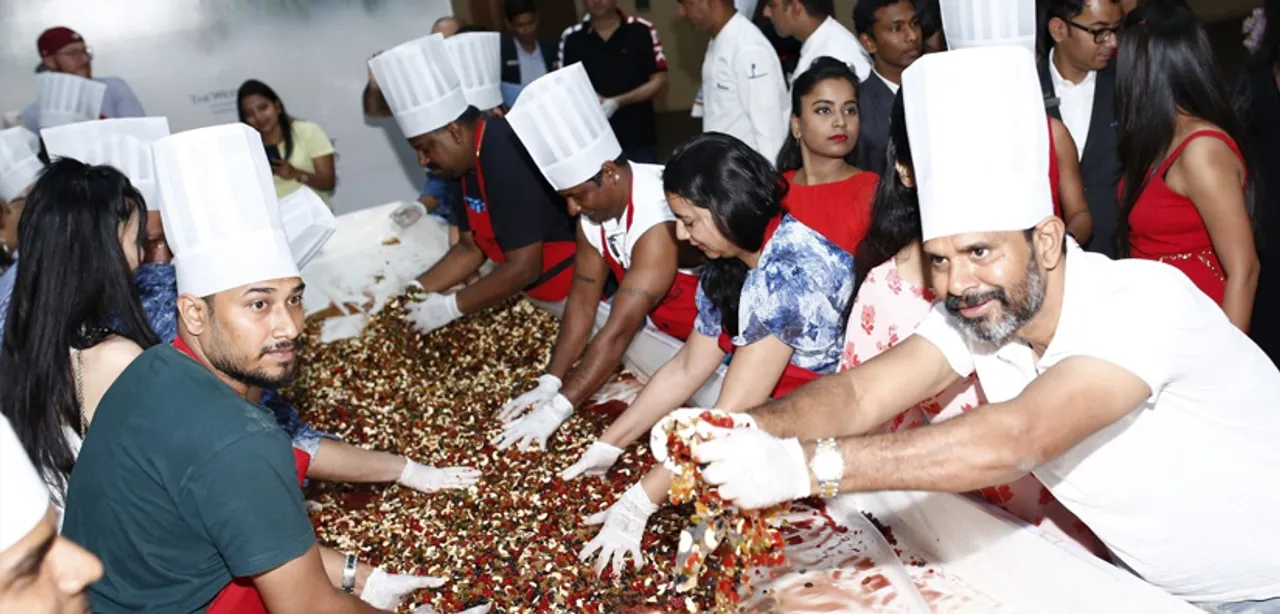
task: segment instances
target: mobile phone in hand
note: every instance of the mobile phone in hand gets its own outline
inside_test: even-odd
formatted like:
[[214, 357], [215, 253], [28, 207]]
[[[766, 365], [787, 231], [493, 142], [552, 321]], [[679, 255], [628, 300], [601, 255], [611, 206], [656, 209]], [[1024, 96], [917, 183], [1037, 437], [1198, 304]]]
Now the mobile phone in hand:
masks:
[[270, 164], [274, 164], [280, 161], [281, 157], [279, 151], [277, 147], [269, 145], [265, 147], [266, 156]]

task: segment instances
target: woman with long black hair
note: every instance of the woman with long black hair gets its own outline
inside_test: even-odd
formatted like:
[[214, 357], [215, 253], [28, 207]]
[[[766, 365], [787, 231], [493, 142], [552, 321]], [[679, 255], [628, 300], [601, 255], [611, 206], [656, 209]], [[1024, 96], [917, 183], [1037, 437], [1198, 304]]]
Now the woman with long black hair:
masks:
[[[909, 338], [931, 309], [936, 297], [930, 287], [930, 264], [923, 254], [919, 203], [915, 187], [912, 155], [907, 133], [902, 93], [898, 93], [892, 109], [885, 168], [894, 170], [882, 176], [876, 192], [870, 228], [855, 255], [857, 287], [848, 315], [840, 371], [850, 370]], [[1105, 547], [1034, 477], [1029, 475], [1006, 484], [981, 489], [982, 498], [1029, 523], [1072, 540], [1097, 556], [1107, 557]], [[931, 398], [927, 398], [878, 428], [882, 432], [896, 432], [957, 417], [987, 402], [975, 375], [968, 376]]]
[[[663, 173], [664, 191], [677, 223], [677, 236], [702, 250], [708, 259], [703, 267], [696, 300], [698, 308], [695, 329], [680, 351], [656, 373], [629, 409], [613, 423], [600, 439], [622, 449], [648, 432], [657, 421], [689, 399], [731, 352], [733, 356], [715, 407], [730, 411], [743, 411], [835, 370], [838, 365], [843, 313], [853, 288], [853, 257], [822, 234], [781, 210], [787, 185], [767, 159], [736, 138], [718, 133], [703, 133], [677, 149]], [[612, 559], [615, 578], [622, 572], [628, 552], [640, 566], [639, 545], [648, 519], [669, 490], [670, 473], [659, 466], [626, 492], [616, 504], [586, 521], [604, 526], [582, 553], [585, 558], [599, 552], [595, 568], [602, 570]], [[589, 475], [600, 475], [609, 467], [588, 468]]]
[[142, 197], [123, 174], [108, 166], [90, 166], [64, 157], [51, 164], [31, 189], [20, 223], [22, 258], [17, 274], [0, 355], [4, 384], [0, 389], [0, 409], [11, 422], [33, 462], [49, 483], [54, 500], [61, 511], [67, 480], [98, 403], [116, 378], [143, 350], [157, 343], [142, 309], [131, 273], [141, 261], [146, 229], [146, 208]]
[[273, 89], [261, 81], [247, 80], [240, 86], [237, 96], [238, 121], [249, 125], [261, 133], [273, 171], [277, 196], [283, 198], [304, 185], [314, 190], [328, 203], [328, 194], [336, 187], [335, 150], [328, 136], [318, 124], [292, 117], [286, 110], [282, 100]]
[[876, 173], [857, 168], [855, 150], [860, 130], [857, 76], [847, 64], [835, 58], [824, 56], [814, 60], [806, 71], [795, 78], [791, 93], [792, 108], [788, 135], [780, 151], [776, 166], [788, 183], [788, 190], [782, 204], [785, 211], [812, 228], [821, 228], [828, 239], [852, 254], [865, 234], [870, 221], [871, 202], [879, 177]]
[[1280, 319], [1265, 316], [1280, 311], [1280, 228], [1280, 220], [1274, 212], [1280, 209], [1280, 0], [1265, 0], [1263, 10], [1263, 31], [1252, 43], [1251, 52], [1237, 85], [1237, 102], [1247, 134], [1251, 135], [1248, 146], [1254, 163], [1252, 175], [1255, 179], [1255, 209], [1266, 213], [1258, 217], [1259, 244], [1262, 263], [1254, 309], [1257, 317], [1252, 320], [1251, 333], [1255, 341], [1275, 361], [1280, 362]]
[[1117, 101], [1121, 124], [1119, 146], [1125, 173], [1121, 187], [1117, 239], [1120, 255], [1163, 261], [1183, 271], [1200, 289], [1221, 305], [1229, 318], [1238, 328], [1248, 331], [1260, 267], [1253, 233], [1253, 189], [1241, 147], [1243, 128], [1218, 73], [1204, 26], [1183, 0], [1149, 0], [1128, 15], [1119, 39]]

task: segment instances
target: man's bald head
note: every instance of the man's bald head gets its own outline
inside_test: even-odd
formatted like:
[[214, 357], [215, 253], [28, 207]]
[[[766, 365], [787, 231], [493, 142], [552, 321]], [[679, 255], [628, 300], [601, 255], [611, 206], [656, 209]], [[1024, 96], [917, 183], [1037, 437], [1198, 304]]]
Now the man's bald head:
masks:
[[447, 38], [457, 33], [460, 28], [460, 23], [454, 16], [446, 16], [440, 18], [433, 23], [431, 34], [439, 33]]

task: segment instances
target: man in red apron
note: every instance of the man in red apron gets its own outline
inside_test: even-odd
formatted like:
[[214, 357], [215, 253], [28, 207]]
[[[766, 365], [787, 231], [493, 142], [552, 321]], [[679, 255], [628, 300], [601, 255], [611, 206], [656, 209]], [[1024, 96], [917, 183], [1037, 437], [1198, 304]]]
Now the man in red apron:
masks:
[[85, 464], [68, 489], [66, 531], [91, 550], [101, 553], [106, 575], [92, 587], [93, 610], [102, 613], [149, 611], [235, 613], [315, 611], [372, 612], [394, 609], [411, 590], [440, 585], [444, 580], [391, 575], [318, 546], [298, 488], [311, 457], [294, 449], [269, 412], [249, 401], [254, 389], [285, 385], [295, 374], [294, 345], [302, 329], [302, 283], [281, 219], [259, 135], [240, 123], [186, 132], [160, 140], [154, 146], [156, 170], [178, 283], [178, 337], [173, 344], [149, 348], [119, 377], [97, 409], [93, 441], [83, 448]]
[[[439, 262], [418, 279], [428, 296], [410, 308], [408, 316], [420, 331], [429, 332], [458, 318], [501, 303], [523, 291], [532, 299], [550, 302], [564, 300], [572, 282], [576, 246], [573, 223], [560, 196], [545, 182], [504, 118], [483, 115], [467, 102], [441, 35], [433, 35], [402, 44], [369, 60], [369, 65], [400, 128], [418, 154], [419, 163], [439, 175], [463, 179], [462, 199], [453, 204], [462, 237]], [[454, 294], [442, 294], [478, 271], [487, 259], [498, 263], [495, 271]]]
[[[649, 319], [656, 328], [682, 341], [690, 335], [697, 312], [694, 300], [698, 277], [679, 269], [680, 244], [675, 235], [675, 223], [663, 191], [660, 166], [627, 162], [583, 67], [578, 63], [539, 78], [526, 88], [508, 118], [515, 133], [524, 142], [547, 181], [567, 199], [571, 214], [581, 213], [575, 273], [558, 339], [546, 374], [539, 378], [538, 388], [507, 403], [498, 416], [509, 423], [506, 431], [494, 441], [502, 449], [517, 443], [522, 451], [535, 444], [545, 447], [547, 439], [572, 412], [598, 390], [617, 369], [624, 352]], [[615, 295], [604, 327], [592, 338], [597, 309], [611, 271], [621, 285]], [[622, 451], [601, 442], [599, 452], [615, 459]]]

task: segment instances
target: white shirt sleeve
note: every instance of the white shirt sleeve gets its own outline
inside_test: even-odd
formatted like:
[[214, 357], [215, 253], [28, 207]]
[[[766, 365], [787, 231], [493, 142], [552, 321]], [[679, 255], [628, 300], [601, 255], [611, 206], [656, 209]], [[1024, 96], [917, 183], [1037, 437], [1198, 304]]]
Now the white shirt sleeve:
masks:
[[950, 321], [950, 316], [942, 302], [938, 301], [931, 308], [925, 318], [916, 329], [914, 334], [930, 342], [941, 351], [953, 370], [961, 377], [966, 377], [974, 372], [975, 366], [972, 352], [963, 333], [956, 329]]
[[733, 68], [741, 105], [748, 117], [757, 150], [774, 164], [787, 134], [787, 126], [777, 121], [785, 112], [787, 87], [776, 52], [770, 47], [747, 45], [735, 56]]

